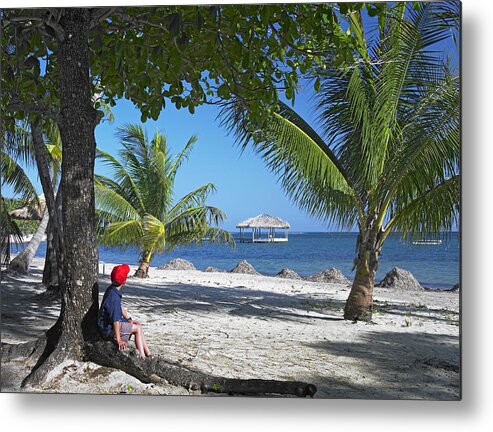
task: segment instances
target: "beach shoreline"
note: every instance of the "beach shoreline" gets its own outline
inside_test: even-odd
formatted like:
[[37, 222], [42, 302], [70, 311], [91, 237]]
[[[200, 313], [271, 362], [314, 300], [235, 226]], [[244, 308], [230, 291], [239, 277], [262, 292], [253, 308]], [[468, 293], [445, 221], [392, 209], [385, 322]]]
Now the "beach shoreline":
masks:
[[[228, 245], [205, 243], [201, 245], [193, 244], [177, 248], [169, 252], [153, 256], [152, 263], [153, 267], [159, 267], [176, 258], [182, 258], [192, 263], [198, 270], [211, 266], [227, 271], [231, 270], [239, 261], [246, 260], [260, 273], [267, 276], [274, 276], [284, 268], [293, 269], [299, 276], [308, 277], [329, 268], [338, 268], [349, 280], [354, 277], [353, 265], [355, 244], [357, 237], [356, 233], [333, 233], [312, 232], [301, 235], [292, 234], [288, 243], [266, 244], [237, 243], [234, 251]], [[448, 240], [439, 245], [414, 245], [409, 242], [402, 242], [398, 234], [390, 234], [386, 241], [375, 278], [376, 284], [384, 279], [385, 275], [395, 267], [410, 271], [423, 287], [434, 289], [451, 289], [460, 280], [459, 237], [457, 233], [452, 233]], [[140, 252], [134, 248], [123, 249], [116, 247], [109, 248], [99, 245], [99, 261], [107, 263], [137, 263]], [[41, 242], [36, 257], [44, 258], [46, 254], [46, 242]]]
[[[343, 284], [333, 284], [246, 274], [204, 272], [199, 270], [160, 270], [151, 266], [149, 278], [142, 280], [130, 277], [123, 291], [123, 304], [135, 319], [143, 322], [148, 343], [154, 353], [166, 359], [206, 373], [237, 378], [253, 378], [306, 381], [318, 386], [317, 398], [409, 399], [456, 400], [460, 399], [459, 296], [457, 292], [431, 291], [408, 292], [386, 288], [375, 288], [373, 324], [352, 323], [342, 319], [342, 312], [350, 287]], [[59, 306], [40, 301], [43, 259], [35, 258], [30, 275], [26, 277], [2, 276], [2, 343], [19, 343], [39, 337], [57, 319]], [[49, 382], [42, 388], [28, 391], [60, 392], [154, 394], [197, 394], [192, 391], [168, 385], [143, 384], [122, 372], [110, 371], [93, 364], [71, 363], [62, 365], [53, 372]], [[21, 391], [18, 384], [28, 365], [2, 364], [2, 391]], [[105, 263], [105, 276], [100, 262], [100, 299], [110, 282], [108, 276], [113, 264]], [[131, 265], [131, 276], [138, 266]], [[24, 310], [19, 310], [19, 303], [23, 304]]]

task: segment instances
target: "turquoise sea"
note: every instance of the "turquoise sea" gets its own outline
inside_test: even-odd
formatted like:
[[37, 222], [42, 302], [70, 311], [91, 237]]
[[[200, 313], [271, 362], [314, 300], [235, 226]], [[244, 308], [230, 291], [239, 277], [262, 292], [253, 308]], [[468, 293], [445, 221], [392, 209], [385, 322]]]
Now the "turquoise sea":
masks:
[[[339, 268], [349, 279], [353, 279], [352, 265], [355, 254], [356, 233], [290, 233], [288, 243], [239, 243], [239, 234], [234, 233], [237, 242], [234, 250], [227, 246], [204, 242], [200, 245], [194, 245], [178, 248], [166, 254], [156, 255], [153, 259], [151, 266], [159, 266], [175, 258], [183, 258], [193, 263], [198, 270], [210, 266], [230, 270], [242, 259], [248, 260], [258, 272], [268, 275], [274, 275], [284, 268], [291, 268], [304, 277], [331, 267]], [[390, 235], [384, 244], [376, 279], [378, 283], [390, 269], [396, 266], [410, 271], [423, 286], [433, 288], [450, 288], [459, 281], [460, 261], [459, 235], [453, 232], [448, 238], [444, 237], [440, 245], [416, 245], [402, 242], [397, 234]], [[99, 247], [99, 260], [108, 263], [122, 263], [137, 264], [139, 257], [136, 249], [121, 250], [116, 248]], [[45, 257], [45, 244], [41, 243], [36, 256]]]

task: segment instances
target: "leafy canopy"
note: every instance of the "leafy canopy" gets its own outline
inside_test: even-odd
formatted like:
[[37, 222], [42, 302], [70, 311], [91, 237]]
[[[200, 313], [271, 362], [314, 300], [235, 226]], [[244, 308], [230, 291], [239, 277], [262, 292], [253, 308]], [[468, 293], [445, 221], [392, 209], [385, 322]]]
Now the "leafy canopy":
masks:
[[[323, 63], [323, 58], [330, 54], [338, 63], [349, 58], [357, 42], [353, 35], [341, 29], [338, 7], [336, 3], [314, 4], [294, 4], [130, 7], [90, 8], [91, 85], [95, 108], [115, 104], [118, 99], [128, 98], [141, 110], [143, 123], [148, 118], [156, 119], [163, 108], [171, 103], [178, 108], [187, 108], [192, 114], [198, 105], [236, 96], [241, 97], [250, 107], [252, 112], [259, 112], [278, 101], [278, 91], [283, 91], [288, 99], [295, 99], [298, 76]], [[56, 119], [59, 110], [58, 65], [58, 42], [68, 36], [60, 25], [65, 13], [65, 8], [40, 8], [36, 9], [5, 9], [1, 11], [2, 62], [3, 68], [1, 101], [8, 127], [13, 127], [11, 122], [32, 113]], [[380, 6], [366, 6], [370, 11], [378, 11]], [[341, 3], [340, 8], [344, 15], [346, 6]]]

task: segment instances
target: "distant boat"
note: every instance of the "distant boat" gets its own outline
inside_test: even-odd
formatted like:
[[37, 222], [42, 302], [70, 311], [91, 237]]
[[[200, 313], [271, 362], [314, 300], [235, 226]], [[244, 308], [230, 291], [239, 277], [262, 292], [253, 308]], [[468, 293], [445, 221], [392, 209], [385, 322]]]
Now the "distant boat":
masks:
[[438, 239], [436, 240], [427, 240], [413, 241], [413, 244], [416, 245], [438, 245], [442, 244], [442, 240]]

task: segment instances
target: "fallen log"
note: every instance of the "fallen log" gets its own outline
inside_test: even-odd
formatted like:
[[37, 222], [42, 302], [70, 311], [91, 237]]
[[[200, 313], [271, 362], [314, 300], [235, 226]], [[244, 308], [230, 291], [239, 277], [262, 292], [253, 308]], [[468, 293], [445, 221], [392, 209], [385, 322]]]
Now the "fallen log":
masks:
[[286, 381], [255, 379], [237, 379], [213, 376], [183, 366], [158, 357], [144, 358], [139, 357], [135, 348], [131, 347], [124, 351], [118, 351], [112, 341], [98, 341], [85, 344], [85, 353], [88, 360], [103, 366], [119, 369], [135, 377], [145, 383], [158, 383], [164, 381], [170, 384], [184, 387], [190, 390], [199, 390], [203, 393], [222, 393], [232, 395], [266, 395], [270, 394], [281, 395], [294, 395], [298, 397], [313, 396], [317, 390], [315, 385], [298, 381]]

